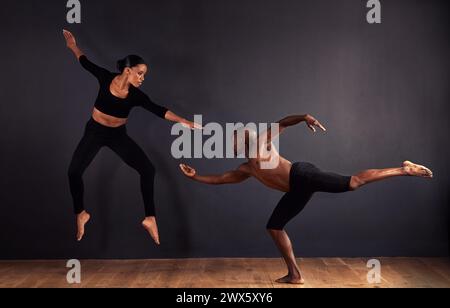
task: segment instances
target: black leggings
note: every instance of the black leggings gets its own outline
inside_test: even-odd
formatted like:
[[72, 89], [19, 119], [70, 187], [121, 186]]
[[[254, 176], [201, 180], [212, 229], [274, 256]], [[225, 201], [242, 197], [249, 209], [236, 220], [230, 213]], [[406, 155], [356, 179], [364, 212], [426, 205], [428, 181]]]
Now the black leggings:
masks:
[[155, 216], [155, 208], [153, 199], [155, 168], [142, 150], [127, 134], [125, 125], [118, 128], [112, 128], [104, 126], [100, 124], [91, 118], [86, 125], [84, 134], [74, 153], [68, 172], [71, 193], [73, 198], [75, 215], [81, 213], [84, 209], [83, 194], [84, 196], [84, 187], [82, 177], [86, 169], [103, 146], [109, 147], [113, 151], [128, 165], [139, 173], [141, 181], [141, 190], [145, 207], [145, 211], [146, 217]]
[[283, 230], [285, 226], [288, 222], [302, 211], [315, 192], [342, 193], [350, 190], [350, 186], [351, 176], [345, 176], [333, 173], [322, 171], [311, 163], [302, 162], [293, 164], [290, 173], [290, 192], [286, 193], [279, 202], [272, 215], [267, 225], [267, 229], [276, 230]]

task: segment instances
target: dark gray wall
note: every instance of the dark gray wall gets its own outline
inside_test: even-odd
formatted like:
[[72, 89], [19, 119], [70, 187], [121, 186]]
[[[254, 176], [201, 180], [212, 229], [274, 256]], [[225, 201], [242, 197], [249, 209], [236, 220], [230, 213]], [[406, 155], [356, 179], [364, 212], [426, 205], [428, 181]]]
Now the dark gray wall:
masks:
[[[160, 103], [185, 116], [202, 113], [206, 121], [227, 122], [270, 122], [292, 113], [310, 113], [319, 118], [329, 129], [326, 134], [313, 135], [302, 125], [291, 129], [281, 138], [281, 153], [292, 161], [311, 161], [323, 169], [348, 174], [364, 169], [397, 166], [406, 158], [432, 167], [436, 179], [397, 178], [371, 185], [356, 192], [338, 195], [317, 194], [299, 217], [287, 227], [299, 256], [444, 256], [448, 254], [448, 172], [449, 34], [447, 1], [383, 1], [382, 25], [370, 25], [365, 21], [366, 1], [298, 0], [238, 0], [82, 1], [82, 25], [67, 25], [65, 1], [23, 1], [2, 2], [1, 27], [0, 123], [1, 127], [0, 258], [137, 258], [255, 256], [279, 256], [263, 227], [282, 194], [265, 188], [254, 180], [235, 186], [209, 187], [186, 180], [176, 168], [180, 162], [171, 157], [171, 125], [142, 110], [135, 110], [130, 117], [129, 133], [143, 148], [157, 167], [156, 197], [162, 246], [158, 249], [140, 227], [143, 212], [138, 176], [109, 150], [103, 149], [85, 174], [87, 208], [94, 214], [85, 239], [80, 245], [73, 240], [75, 228], [66, 170], [91, 112], [97, 89], [97, 81], [80, 67], [65, 46], [61, 30], [64, 26], [74, 32], [81, 48], [98, 64], [113, 69], [115, 60], [132, 52], [148, 58], [152, 70], [143, 89]], [[187, 160], [202, 173], [225, 171], [242, 162], [238, 160]]]

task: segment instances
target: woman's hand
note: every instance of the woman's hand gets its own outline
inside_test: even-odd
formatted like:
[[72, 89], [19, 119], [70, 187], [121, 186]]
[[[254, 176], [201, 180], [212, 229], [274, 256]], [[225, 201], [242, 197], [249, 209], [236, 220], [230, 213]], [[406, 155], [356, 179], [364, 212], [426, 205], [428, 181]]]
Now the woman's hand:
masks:
[[324, 131], [326, 131], [325, 127], [317, 120], [313, 117], [310, 115], [306, 115], [305, 117], [305, 121], [308, 127], [314, 132], [316, 132], [316, 128], [314, 127], [317, 127], [323, 130]]
[[193, 178], [196, 174], [196, 170], [193, 168], [189, 166], [184, 164], [180, 164], [179, 166], [181, 170], [184, 174], [186, 176], [190, 178]]
[[185, 127], [191, 129], [203, 129], [201, 125], [197, 123], [185, 120], [181, 122], [180, 122], [184, 128]]
[[203, 129], [201, 125], [187, 120], [177, 115], [171, 111], [170, 110], [166, 112], [165, 117], [166, 120], [178, 123], [182, 125], [184, 127], [191, 129]]
[[82, 55], [83, 55], [83, 53], [78, 47], [76, 43], [75, 37], [72, 34], [72, 33], [64, 29], [63, 28], [63, 33], [66, 41], [67, 47], [72, 50], [72, 51], [78, 60]]
[[76, 41], [74, 35], [73, 37], [72, 33], [64, 29], [63, 28], [63, 32], [66, 42], [68, 48], [72, 49], [76, 47], [77, 47]]

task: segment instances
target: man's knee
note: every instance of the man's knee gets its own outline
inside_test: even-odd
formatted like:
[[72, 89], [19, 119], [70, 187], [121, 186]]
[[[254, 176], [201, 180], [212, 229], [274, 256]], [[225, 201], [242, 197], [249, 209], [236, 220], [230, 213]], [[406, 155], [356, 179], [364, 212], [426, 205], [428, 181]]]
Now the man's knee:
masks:
[[275, 237], [280, 234], [280, 233], [284, 231], [283, 230], [278, 228], [267, 226], [266, 229], [269, 234], [273, 237]]

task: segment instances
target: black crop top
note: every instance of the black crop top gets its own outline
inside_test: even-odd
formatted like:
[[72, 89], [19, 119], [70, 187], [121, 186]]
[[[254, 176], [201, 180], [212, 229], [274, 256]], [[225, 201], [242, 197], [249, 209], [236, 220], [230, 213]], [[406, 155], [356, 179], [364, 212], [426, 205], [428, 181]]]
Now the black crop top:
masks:
[[98, 95], [95, 104], [95, 108], [104, 113], [119, 118], [127, 118], [130, 112], [133, 107], [140, 106], [149, 111], [162, 118], [164, 118], [168, 110], [167, 108], [155, 104], [147, 95], [137, 88], [131, 85], [129, 88], [129, 95], [125, 98], [120, 98], [113, 95], [110, 90], [110, 85], [113, 79], [120, 74], [116, 73], [113, 73], [93, 63], [83, 54], [79, 59], [80, 65], [91, 73], [98, 79], [100, 87]]

